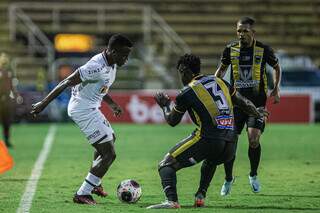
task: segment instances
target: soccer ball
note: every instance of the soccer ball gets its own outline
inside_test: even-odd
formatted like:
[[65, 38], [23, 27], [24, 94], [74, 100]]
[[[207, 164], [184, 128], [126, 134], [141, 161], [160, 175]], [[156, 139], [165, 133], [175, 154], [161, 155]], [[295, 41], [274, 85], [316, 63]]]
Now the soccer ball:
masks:
[[118, 185], [117, 190], [117, 195], [120, 201], [127, 203], [133, 203], [137, 202], [140, 198], [142, 194], [142, 191], [140, 185], [136, 181], [131, 179], [126, 179], [128, 180], [124, 180]]

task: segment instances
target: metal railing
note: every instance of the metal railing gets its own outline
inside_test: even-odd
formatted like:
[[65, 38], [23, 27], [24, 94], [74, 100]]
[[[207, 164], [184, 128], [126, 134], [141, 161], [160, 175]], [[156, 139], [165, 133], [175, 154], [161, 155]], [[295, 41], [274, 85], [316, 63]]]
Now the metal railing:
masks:
[[[42, 53], [44, 49], [48, 63], [48, 67], [54, 67], [52, 64], [54, 60], [54, 51], [53, 44], [28, 15], [28, 10], [39, 11], [45, 15], [46, 22], [50, 25], [52, 31], [60, 32], [63, 31], [62, 25], [64, 24], [62, 20], [66, 14], [70, 13], [77, 14], [91, 14], [90, 19], [96, 27], [98, 33], [108, 30], [107, 21], [109, 12], [121, 10], [131, 12], [135, 12], [141, 15], [141, 35], [143, 39], [145, 54], [141, 57], [145, 64], [148, 64], [159, 77], [166, 81], [173, 82], [174, 80], [171, 76], [166, 74], [172, 54], [176, 55], [180, 55], [187, 52], [190, 52], [190, 48], [152, 7], [138, 4], [124, 4], [110, 3], [106, 4], [84, 3], [34, 3], [23, 2], [11, 4], [9, 8], [10, 32], [10, 36], [12, 40], [16, 39], [17, 33], [26, 31], [28, 40], [28, 49], [30, 54], [37, 52]], [[155, 51], [154, 44], [161, 45], [162, 53]], [[161, 58], [163, 59], [155, 66], [155, 60]]]
[[[35, 53], [45, 54], [45, 59], [49, 68], [53, 62], [54, 58], [54, 50], [52, 42], [48, 38], [22, 9], [17, 4], [12, 4], [9, 8], [9, 19], [10, 39], [15, 42], [17, 35], [18, 31], [23, 31], [27, 33], [28, 45], [28, 53], [31, 55]], [[18, 29], [17, 25], [19, 25]], [[18, 24], [20, 23], [23, 25]]]

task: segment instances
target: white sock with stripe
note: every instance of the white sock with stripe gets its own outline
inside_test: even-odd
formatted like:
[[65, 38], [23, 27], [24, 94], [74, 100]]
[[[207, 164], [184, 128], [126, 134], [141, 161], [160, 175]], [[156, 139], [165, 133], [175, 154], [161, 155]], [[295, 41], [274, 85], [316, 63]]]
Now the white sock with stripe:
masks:
[[94, 186], [97, 186], [101, 184], [101, 178], [98, 177], [94, 175], [89, 172], [85, 180], [77, 192], [78, 195], [90, 195], [92, 190], [93, 190]]

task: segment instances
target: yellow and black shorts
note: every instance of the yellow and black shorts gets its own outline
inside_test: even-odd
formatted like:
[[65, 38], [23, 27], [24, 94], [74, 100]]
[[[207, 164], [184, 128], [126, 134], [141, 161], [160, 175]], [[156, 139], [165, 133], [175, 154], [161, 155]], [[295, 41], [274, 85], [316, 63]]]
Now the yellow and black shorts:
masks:
[[259, 129], [263, 134], [265, 127], [265, 120], [262, 118], [256, 118], [252, 116], [250, 116], [237, 107], [234, 108], [235, 127], [237, 134], [240, 135], [246, 123], [246, 129], [250, 128], [254, 128]]
[[228, 141], [221, 139], [206, 139], [201, 137], [199, 130], [196, 130], [188, 137], [184, 139], [173, 147], [169, 152], [171, 156], [173, 156], [179, 163], [183, 167], [188, 167], [200, 162], [205, 159], [211, 161], [217, 165], [225, 162], [232, 159], [235, 154], [236, 149], [236, 145], [235, 141]]

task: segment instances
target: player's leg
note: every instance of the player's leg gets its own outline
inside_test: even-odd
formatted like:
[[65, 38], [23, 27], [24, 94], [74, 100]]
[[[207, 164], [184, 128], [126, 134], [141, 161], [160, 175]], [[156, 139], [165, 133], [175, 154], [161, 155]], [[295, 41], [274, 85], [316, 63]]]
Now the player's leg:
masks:
[[208, 154], [206, 158], [203, 162], [201, 169], [201, 175], [200, 182], [198, 190], [195, 195], [195, 207], [200, 207], [204, 206], [204, 202], [206, 195], [207, 190], [210, 184], [215, 172], [217, 165], [227, 162], [233, 159], [235, 154], [236, 149], [236, 145], [235, 141], [231, 141], [217, 140], [216, 141], [208, 142], [207, 145]]
[[113, 145], [113, 141], [103, 141], [92, 144], [95, 148], [99, 155], [98, 156], [93, 162], [92, 166], [89, 172], [81, 186], [77, 192], [74, 199], [75, 202], [79, 201], [79, 198], [88, 198], [93, 202], [91, 203], [85, 203], [88, 204], [95, 204], [95, 202], [91, 196], [92, 191], [93, 192], [95, 193], [95, 188], [101, 186], [101, 180], [102, 178], [105, 174], [116, 157], [115, 151]]
[[180, 206], [178, 202], [178, 198], [176, 186], [177, 182], [176, 171], [180, 169], [181, 165], [177, 161], [169, 152], [160, 163], [159, 162], [158, 169], [159, 175], [161, 179], [161, 183], [166, 197], [166, 199], [163, 203], [152, 205], [147, 207], [147, 209], [171, 209], [180, 208]]
[[91, 194], [95, 188], [101, 185], [101, 180], [116, 157], [114, 147], [114, 140], [113, 131], [109, 123], [105, 119], [101, 112], [97, 110], [93, 110], [86, 113], [78, 113], [72, 114], [72, 118], [80, 128], [81, 130], [86, 136], [89, 142], [95, 149], [94, 160], [90, 170], [84, 181], [74, 197], [74, 202], [79, 203], [89, 204], [93, 204], [97, 203], [92, 198]]
[[[234, 181], [233, 170], [234, 163], [236, 156], [235, 154], [232, 160], [225, 162], [224, 164], [225, 176], [225, 180], [221, 188], [220, 194], [222, 195], [220, 196], [225, 196], [230, 194], [232, 185]], [[238, 135], [240, 135], [243, 129], [247, 119], [247, 115], [240, 109], [236, 107], [234, 109], [235, 126], [235, 130]]]
[[203, 207], [205, 201], [207, 189], [208, 189], [216, 170], [217, 164], [211, 161], [209, 161], [206, 159], [205, 159], [202, 164], [201, 169], [201, 173], [199, 187], [196, 193], [195, 194], [195, 199], [194, 206], [197, 207]]
[[260, 191], [260, 184], [257, 178], [258, 173], [257, 172], [259, 166], [261, 155], [261, 151], [260, 138], [265, 126], [264, 119], [249, 117], [247, 125], [248, 125], [247, 135], [248, 135], [249, 146], [248, 151], [248, 155], [250, 162], [250, 169], [249, 180], [252, 190], [252, 191], [256, 193]]
[[182, 168], [188, 167], [194, 165], [198, 162], [202, 161], [204, 158], [204, 156], [200, 150], [201, 148], [201, 144], [200, 139], [201, 140], [199, 132], [196, 132], [176, 145], [176, 146], [169, 151], [169, 152], [159, 164], [158, 170], [160, 176], [163, 189], [167, 199], [165, 202], [147, 207], [147, 208], [151, 209], [164, 208], [181, 208], [178, 202], [178, 198], [176, 185], [177, 183], [176, 172]]
[[[101, 197], [105, 197], [109, 194], [105, 191], [104, 190], [102, 184], [99, 185], [94, 187], [92, 191], [92, 194], [95, 194]], [[100, 154], [96, 151], [94, 153], [93, 161], [91, 167], [91, 169], [94, 164], [95, 161], [96, 163], [99, 159], [100, 158], [101, 158]]]
[[[225, 173], [226, 175], [225, 180], [221, 188], [220, 193], [221, 196], [226, 196], [230, 194], [231, 192], [232, 186], [235, 180], [235, 177], [232, 175], [234, 162], [235, 161], [238, 138], [237, 136], [235, 143], [234, 141], [234, 147], [231, 147], [232, 144], [228, 143], [227, 151], [225, 155], [229, 159], [226, 159], [224, 165]], [[231, 156], [233, 157], [230, 157]]]
[[[197, 192], [195, 193], [196, 203], [195, 201], [195, 206], [203, 206], [204, 204], [205, 203], [201, 204], [200, 203], [204, 202], [204, 198], [206, 197], [206, 193], [209, 186], [214, 175], [217, 166], [219, 162], [219, 158], [221, 158], [225, 147], [225, 142], [220, 140], [216, 140], [214, 141], [210, 141], [205, 143], [205, 147], [208, 153], [208, 155], [206, 155], [206, 159], [203, 162], [201, 168], [201, 173], [199, 186]], [[197, 201], [201, 201], [202, 202], [197, 202]]]
[[93, 162], [90, 172], [91, 173], [100, 178], [102, 178], [108, 170], [111, 165], [114, 161], [116, 157], [116, 154], [114, 148], [113, 140], [109, 141], [105, 141], [99, 142], [92, 144], [95, 148], [99, 155], [98, 156]]
[[4, 103], [4, 105], [2, 107], [2, 119], [3, 131], [4, 139], [6, 146], [10, 148], [12, 145], [10, 141], [10, 135], [11, 117], [11, 110], [10, 103]]
[[257, 175], [257, 170], [259, 165], [261, 154], [261, 146], [259, 141], [261, 134], [261, 133], [260, 129], [252, 128], [249, 127], [248, 130], [248, 137], [249, 145], [248, 152], [248, 156], [250, 160], [250, 168], [251, 166], [250, 176], [254, 176]]

